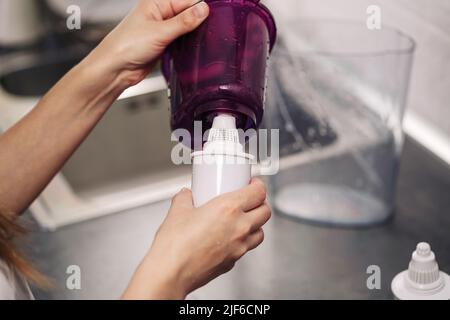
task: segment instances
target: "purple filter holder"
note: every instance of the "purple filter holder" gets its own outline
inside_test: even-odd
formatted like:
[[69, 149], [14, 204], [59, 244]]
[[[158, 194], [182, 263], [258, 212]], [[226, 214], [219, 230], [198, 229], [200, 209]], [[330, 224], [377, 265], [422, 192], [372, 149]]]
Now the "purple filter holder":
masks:
[[[266, 71], [267, 61], [276, 39], [276, 26], [270, 11], [257, 0], [205, 0], [210, 8], [210, 14], [206, 21], [194, 31], [179, 38], [169, 46], [163, 55], [162, 72], [169, 84], [169, 93], [171, 105], [171, 124], [172, 130], [183, 128], [188, 130], [193, 138], [194, 121], [202, 121], [203, 132], [210, 128], [214, 117], [219, 113], [229, 113], [237, 118], [237, 127], [241, 129], [258, 128], [263, 117], [266, 83]], [[202, 142], [184, 142], [194, 148], [194, 143], [201, 146]]]

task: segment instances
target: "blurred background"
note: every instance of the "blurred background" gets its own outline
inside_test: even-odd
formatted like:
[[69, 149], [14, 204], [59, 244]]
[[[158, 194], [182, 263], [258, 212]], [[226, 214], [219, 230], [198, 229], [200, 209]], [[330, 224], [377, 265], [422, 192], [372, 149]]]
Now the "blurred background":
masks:
[[[430, 241], [442, 270], [450, 271], [450, 196], [450, 91], [450, 3], [445, 0], [380, 0], [375, 3], [369, 0], [263, 0], [275, 16], [279, 31], [278, 42], [270, 62], [264, 127], [280, 129], [281, 172], [266, 179], [270, 189], [270, 200], [276, 214], [267, 227], [265, 243], [241, 261], [233, 271], [191, 295], [191, 299], [301, 299], [333, 298], [342, 299], [388, 299], [392, 297], [389, 286], [393, 276], [407, 267], [411, 252], [418, 241]], [[95, 130], [31, 207], [25, 218], [32, 231], [23, 244], [42, 271], [54, 279], [56, 286], [52, 291], [35, 290], [37, 298], [87, 299], [98, 298], [117, 298], [148, 247], [169, 206], [168, 199], [183, 186], [190, 186], [190, 166], [174, 166], [169, 158], [172, 147], [166, 84], [157, 67], [142, 83], [125, 91]], [[42, 95], [63, 75], [75, 65], [126, 15], [137, 1], [102, 0], [0, 0], [0, 132], [5, 131], [33, 108]], [[67, 268], [77, 264], [82, 271], [82, 290], [71, 290], [66, 287]], [[366, 286], [367, 268], [370, 264], [380, 266], [382, 273], [380, 289], [371, 290]], [[366, 23], [371, 14], [367, 10], [372, 4], [380, 8], [381, 30], [369, 30]], [[78, 8], [81, 14], [81, 28], [69, 29], [68, 19]]]
[[[431, 127], [440, 133], [443, 139], [448, 140], [450, 133], [450, 110], [448, 106], [449, 96], [448, 88], [450, 79], [448, 59], [449, 55], [450, 22], [448, 16], [450, 9], [448, 1], [442, 0], [433, 1], [433, 3], [423, 0], [397, 0], [393, 1], [385, 0], [376, 1], [364, 0], [341, 0], [337, 1], [327, 0], [316, 1], [312, 0], [284, 0], [282, 5], [277, 1], [267, 1], [275, 11], [283, 19], [278, 19], [279, 24], [286, 19], [302, 17], [321, 19], [331, 19], [360, 20], [365, 18], [367, 8], [371, 5], [380, 6], [382, 23], [396, 28], [413, 37], [417, 44], [413, 72], [411, 78], [410, 93], [408, 103], [408, 110], [406, 118], [406, 129], [416, 128], [416, 121], [420, 127]], [[421, 139], [418, 133], [416, 139]], [[445, 154], [446, 160], [449, 154]], [[412, 115], [411, 119], [408, 114]]]

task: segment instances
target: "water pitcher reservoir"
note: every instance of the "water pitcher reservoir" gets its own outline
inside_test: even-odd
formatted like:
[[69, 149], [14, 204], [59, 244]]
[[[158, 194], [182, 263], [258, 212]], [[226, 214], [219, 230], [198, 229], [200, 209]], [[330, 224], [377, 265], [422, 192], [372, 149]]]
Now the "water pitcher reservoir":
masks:
[[267, 127], [280, 129], [281, 172], [270, 178], [271, 200], [276, 212], [309, 221], [335, 225], [356, 226], [369, 225], [386, 220], [394, 210], [395, 190], [399, 159], [402, 148], [402, 122], [406, 101], [414, 44], [410, 38], [399, 32], [386, 26], [376, 31], [368, 30], [364, 22], [296, 21], [285, 24], [273, 55], [265, 120]]

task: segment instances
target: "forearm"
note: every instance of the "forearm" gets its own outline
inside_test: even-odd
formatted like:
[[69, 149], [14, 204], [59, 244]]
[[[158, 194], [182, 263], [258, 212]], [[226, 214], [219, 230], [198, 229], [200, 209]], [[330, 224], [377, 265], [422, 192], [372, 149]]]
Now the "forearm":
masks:
[[33, 110], [10, 129], [0, 136], [0, 205], [6, 211], [21, 213], [36, 198], [89, 133], [114, 101], [128, 85], [123, 79], [118, 71], [106, 70], [107, 66], [104, 62], [97, 63], [93, 57], [89, 57], [73, 69], [48, 92]]
[[27, 116], [0, 137], [0, 209], [20, 213], [33, 201], [93, 128], [108, 108], [124, 89], [141, 81], [167, 46], [179, 36], [193, 30], [205, 20], [209, 12], [207, 4], [194, 0], [164, 1], [157, 5], [152, 1], [142, 0], [137, 6], [102, 42], [80, 65], [75, 68], [58, 83]]

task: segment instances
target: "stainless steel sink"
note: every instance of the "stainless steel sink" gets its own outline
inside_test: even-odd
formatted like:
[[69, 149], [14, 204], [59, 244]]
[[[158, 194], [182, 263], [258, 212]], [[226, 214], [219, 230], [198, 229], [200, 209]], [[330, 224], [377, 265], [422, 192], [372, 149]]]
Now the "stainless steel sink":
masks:
[[[190, 168], [173, 166], [170, 155], [173, 144], [170, 139], [169, 110], [165, 81], [160, 74], [156, 73], [151, 75], [140, 84], [125, 91], [90, 135], [30, 209], [43, 228], [54, 229], [60, 226], [143, 205], [168, 198], [183, 186], [189, 185]], [[23, 55], [13, 57], [7, 61], [1, 57], [0, 70], [0, 131], [6, 129], [32, 109], [42, 95], [46, 92], [68, 71], [83, 58], [84, 53], [71, 53], [62, 55], [50, 56]]]
[[0, 79], [0, 84], [5, 91], [12, 95], [30, 97], [41, 96], [46, 92], [66, 73], [74, 66], [82, 60], [83, 55], [79, 54], [73, 54], [65, 57], [57, 56], [37, 56], [31, 55], [16, 59], [14, 64], [24, 63], [29, 66], [18, 68], [13, 66], [12, 70], [4, 72]]

